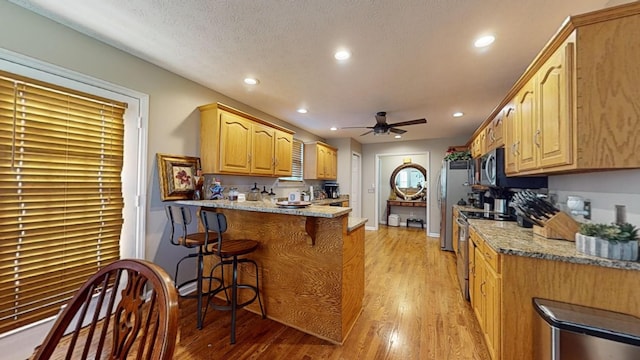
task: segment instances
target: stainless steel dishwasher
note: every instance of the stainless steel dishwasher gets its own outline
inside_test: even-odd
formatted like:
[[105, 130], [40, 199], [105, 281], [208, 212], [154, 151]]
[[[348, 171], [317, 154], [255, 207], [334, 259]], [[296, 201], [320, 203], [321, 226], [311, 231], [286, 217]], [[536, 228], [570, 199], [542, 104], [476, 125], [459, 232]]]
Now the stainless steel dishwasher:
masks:
[[534, 323], [535, 330], [534, 347], [535, 354], [534, 360], [635, 360], [640, 359], [640, 319], [630, 315], [544, 299], [533, 298], [533, 306], [539, 317]]

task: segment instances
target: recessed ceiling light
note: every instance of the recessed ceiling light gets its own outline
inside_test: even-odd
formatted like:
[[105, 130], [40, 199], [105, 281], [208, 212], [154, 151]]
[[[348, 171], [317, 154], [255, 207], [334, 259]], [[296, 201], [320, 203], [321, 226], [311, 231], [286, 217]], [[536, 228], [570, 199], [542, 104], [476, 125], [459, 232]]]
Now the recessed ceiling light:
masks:
[[301, 108], [297, 109], [297, 112], [301, 114], [305, 114], [308, 113], [308, 110], [304, 108]]
[[254, 78], [245, 78], [244, 81], [245, 84], [250, 85], [255, 85], [259, 84], [259, 80]]
[[461, 117], [465, 114], [462, 112], [456, 112], [451, 115], [454, 117]]
[[399, 135], [395, 135], [396, 140], [397, 139], [399, 139], [403, 136]]
[[336, 131], [337, 129], [337, 127], [331, 127], [330, 130], [332, 131]]
[[334, 54], [334, 58], [337, 60], [341, 60], [340, 61], [349, 59], [351, 57], [351, 53], [347, 50], [339, 50]]
[[474, 42], [474, 46], [479, 48], [484, 47], [485, 47], [491, 44], [495, 41], [495, 37], [491, 35], [487, 35], [479, 38]]

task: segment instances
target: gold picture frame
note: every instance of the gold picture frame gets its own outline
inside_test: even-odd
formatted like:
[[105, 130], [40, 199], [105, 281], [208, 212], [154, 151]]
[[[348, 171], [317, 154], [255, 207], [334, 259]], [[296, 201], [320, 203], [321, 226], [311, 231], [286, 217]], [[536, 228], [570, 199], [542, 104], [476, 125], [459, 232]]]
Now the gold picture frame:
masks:
[[157, 153], [157, 162], [161, 193], [161, 200], [166, 201], [192, 199], [195, 188], [195, 177], [198, 171], [201, 167], [200, 158], [187, 156], [173, 155]]

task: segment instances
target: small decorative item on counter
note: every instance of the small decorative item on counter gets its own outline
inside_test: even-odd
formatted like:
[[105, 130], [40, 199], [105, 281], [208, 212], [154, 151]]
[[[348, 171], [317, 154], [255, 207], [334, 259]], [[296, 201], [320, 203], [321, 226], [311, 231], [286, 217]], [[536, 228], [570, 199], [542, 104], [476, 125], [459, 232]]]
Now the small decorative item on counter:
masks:
[[194, 176], [194, 187], [193, 200], [203, 200], [204, 175], [203, 177], [202, 173], [202, 170], [198, 169], [196, 173], [196, 176]]
[[230, 201], [237, 201], [238, 199], [238, 191], [236, 187], [232, 187], [229, 192], [228, 196]]
[[577, 251], [588, 255], [618, 260], [635, 261], [638, 259], [638, 229], [633, 225], [628, 223], [616, 224], [600, 224], [584, 223], [580, 225], [580, 230], [575, 236]]
[[257, 187], [257, 183], [254, 183], [254, 187], [250, 189], [250, 190], [246, 197], [247, 201], [259, 201], [261, 200], [261, 196], [259, 188]]
[[214, 184], [211, 188], [210, 190], [212, 195], [210, 199], [213, 200], [221, 200], [223, 199], [223, 195], [224, 187], [221, 186], [220, 182], [214, 180]]
[[301, 200], [301, 196], [300, 191], [294, 191], [289, 194], [288, 199], [289, 202], [300, 202]]
[[270, 200], [272, 204], [275, 204], [277, 201], [276, 194], [274, 193], [272, 187], [268, 195]]

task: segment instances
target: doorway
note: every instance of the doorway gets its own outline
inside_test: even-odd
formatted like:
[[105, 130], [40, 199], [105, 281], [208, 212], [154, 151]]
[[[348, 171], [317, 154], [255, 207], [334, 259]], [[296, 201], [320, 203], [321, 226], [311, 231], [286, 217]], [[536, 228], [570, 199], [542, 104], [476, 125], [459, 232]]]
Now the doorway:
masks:
[[375, 169], [375, 182], [377, 186], [377, 190], [375, 193], [375, 229], [377, 230], [380, 224], [386, 224], [386, 213], [387, 201], [391, 192], [390, 177], [394, 169], [408, 160], [413, 163], [419, 164], [426, 169], [427, 189], [427, 206], [423, 208], [401, 207], [394, 207], [393, 210], [399, 212], [401, 226], [406, 226], [406, 218], [423, 218], [425, 231], [428, 233], [429, 223], [429, 211], [430, 191], [431, 187], [428, 180], [430, 177], [430, 152], [417, 152], [419, 153], [381, 154], [376, 154]]

